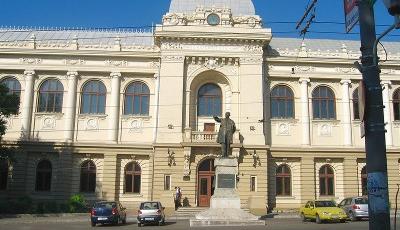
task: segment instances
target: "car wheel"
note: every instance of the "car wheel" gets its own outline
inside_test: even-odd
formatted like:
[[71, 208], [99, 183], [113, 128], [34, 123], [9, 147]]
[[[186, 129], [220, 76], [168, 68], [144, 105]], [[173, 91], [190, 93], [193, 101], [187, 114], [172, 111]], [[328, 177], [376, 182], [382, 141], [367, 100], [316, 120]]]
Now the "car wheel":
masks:
[[318, 214], [316, 216], [316, 222], [317, 224], [321, 224], [322, 222]]
[[302, 222], [306, 222], [307, 218], [306, 220], [304, 213], [302, 213], [301, 212], [300, 217], [302, 221]]
[[357, 221], [357, 219], [354, 214], [353, 212], [349, 212], [349, 217], [351, 221]]
[[95, 222], [91, 222], [91, 226], [94, 227], [96, 226], [96, 223]]

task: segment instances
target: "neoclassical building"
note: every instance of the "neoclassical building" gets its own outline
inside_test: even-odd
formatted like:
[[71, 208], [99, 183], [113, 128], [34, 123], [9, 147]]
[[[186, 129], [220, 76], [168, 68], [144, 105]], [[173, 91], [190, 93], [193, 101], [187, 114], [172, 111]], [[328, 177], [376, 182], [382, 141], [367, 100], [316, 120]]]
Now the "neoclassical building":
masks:
[[[0, 29], [0, 81], [21, 98], [20, 113], [7, 119], [8, 130], [1, 144], [19, 148], [16, 162], [0, 161], [0, 197], [15, 197], [26, 195], [38, 200], [46, 199], [63, 200], [74, 194], [81, 193], [89, 200], [118, 200], [131, 209], [135, 209], [139, 202], [147, 200], [161, 200], [167, 208], [173, 206], [174, 187], [181, 187], [185, 205], [207, 207], [214, 188], [214, 159], [220, 156], [220, 146], [215, 142], [219, 124], [212, 118], [230, 112], [237, 128], [231, 153], [239, 162], [237, 185], [243, 207], [255, 213], [264, 213], [266, 209], [295, 209], [310, 199], [323, 198], [339, 201], [346, 197], [366, 194], [366, 175], [364, 141], [361, 137], [358, 107], [358, 86], [362, 76], [352, 63], [359, 58], [360, 41], [280, 38], [273, 36], [271, 29], [263, 27], [262, 20], [256, 13], [251, 0], [172, 0], [169, 11], [152, 31], [9, 28]], [[390, 199], [394, 203], [396, 184], [400, 182], [400, 43], [386, 42], [388, 59], [380, 65], [385, 113]]]

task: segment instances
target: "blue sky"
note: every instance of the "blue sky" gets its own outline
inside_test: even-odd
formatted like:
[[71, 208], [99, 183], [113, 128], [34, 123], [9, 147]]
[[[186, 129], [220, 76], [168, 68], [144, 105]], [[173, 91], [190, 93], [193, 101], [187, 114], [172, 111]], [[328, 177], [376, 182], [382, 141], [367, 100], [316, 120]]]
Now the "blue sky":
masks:
[[[155, 23], [160, 23], [162, 16], [168, 11], [170, 0], [164, 0], [57, 0], [2, 0], [0, 11], [0, 26], [4, 26], [77, 27], [93, 28], [116, 27], [148, 27]], [[297, 37], [299, 36], [295, 29], [295, 22], [301, 18], [309, 0], [291, 0], [287, 1], [279, 0], [253, 0], [257, 12], [263, 19], [265, 27], [271, 27], [275, 37]], [[307, 37], [312, 38], [349, 39], [359, 39], [358, 28], [353, 29], [353, 34], [345, 34], [344, 24], [343, 0], [319, 0], [317, 7], [316, 18], [317, 22], [331, 22], [313, 24]], [[375, 6], [375, 10], [376, 24], [381, 26], [377, 26], [378, 33], [386, 29], [386, 25], [392, 24], [393, 19], [387, 12], [381, 0], [378, 0]], [[396, 31], [391, 33], [386, 39], [396, 41], [400, 40], [400, 31]]]

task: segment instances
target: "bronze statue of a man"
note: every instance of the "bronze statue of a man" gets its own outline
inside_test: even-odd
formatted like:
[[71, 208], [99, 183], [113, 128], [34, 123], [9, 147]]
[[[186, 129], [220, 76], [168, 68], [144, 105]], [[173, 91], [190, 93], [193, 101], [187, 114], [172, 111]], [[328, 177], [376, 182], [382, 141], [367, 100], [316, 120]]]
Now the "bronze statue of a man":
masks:
[[216, 116], [214, 116], [214, 120], [217, 122], [221, 123], [219, 130], [217, 139], [217, 143], [220, 143], [221, 145], [222, 157], [227, 158], [229, 154], [230, 150], [230, 146], [233, 141], [233, 135], [236, 130], [235, 123], [234, 121], [230, 119], [230, 112], [226, 112], [225, 114], [225, 118], [219, 118]]

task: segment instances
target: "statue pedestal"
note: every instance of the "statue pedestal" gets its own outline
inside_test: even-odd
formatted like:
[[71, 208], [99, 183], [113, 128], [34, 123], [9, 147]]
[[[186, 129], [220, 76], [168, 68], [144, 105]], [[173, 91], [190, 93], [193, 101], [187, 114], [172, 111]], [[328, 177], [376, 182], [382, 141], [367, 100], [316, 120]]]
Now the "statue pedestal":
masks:
[[215, 160], [214, 164], [216, 168], [216, 174], [214, 195], [211, 198], [211, 205], [209, 209], [196, 215], [194, 219], [190, 219], [190, 226], [196, 227], [217, 226], [237, 226], [260, 225], [265, 225], [265, 221], [257, 219], [258, 217], [246, 212], [241, 209], [240, 197], [236, 189], [238, 169], [238, 163], [236, 158], [221, 158]]

